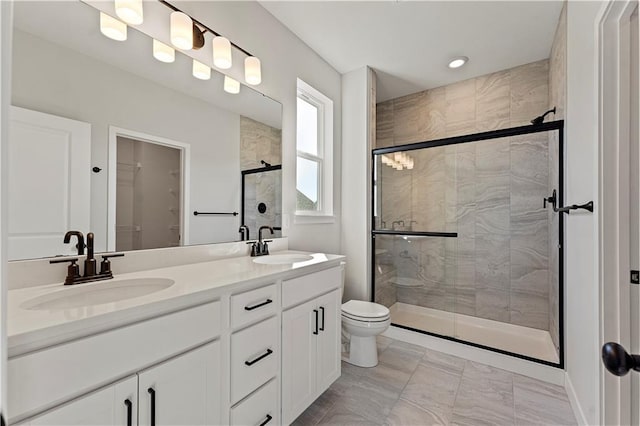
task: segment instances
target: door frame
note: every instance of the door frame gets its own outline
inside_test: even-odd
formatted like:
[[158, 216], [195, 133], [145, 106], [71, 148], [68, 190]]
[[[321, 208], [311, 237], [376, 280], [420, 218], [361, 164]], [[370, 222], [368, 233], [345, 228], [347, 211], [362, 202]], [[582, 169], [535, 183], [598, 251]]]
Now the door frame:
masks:
[[[7, 231], [8, 187], [6, 179], [0, 179], [0, 425], [5, 426], [7, 399], [7, 347], [8, 343], [6, 331], [7, 291], [8, 287], [7, 278], [7, 256], [8, 244]], [[13, 2], [0, 1], [0, 49], [3, 53], [0, 59], [0, 171], [7, 172], [9, 110], [11, 95], [11, 67]]]
[[189, 245], [190, 241], [189, 228], [189, 215], [186, 210], [190, 205], [190, 144], [181, 142], [158, 136], [152, 135], [137, 131], [117, 127], [113, 126], [109, 126], [108, 153], [108, 169], [107, 230], [107, 251], [115, 251], [116, 247], [116, 199], [117, 177], [117, 138], [122, 137], [129, 138], [149, 143], [170, 147], [180, 150], [181, 160], [181, 178], [180, 215], [180, 246], [184, 246]]
[[[598, 113], [599, 191], [598, 201], [599, 217], [599, 262], [600, 266], [599, 289], [600, 345], [610, 341], [617, 342], [628, 348], [631, 341], [630, 319], [629, 256], [629, 154], [630, 136], [629, 132], [630, 104], [630, 39], [629, 23], [631, 15], [637, 5], [637, 0], [609, 0], [598, 24]], [[600, 362], [601, 424], [629, 424], [631, 412], [631, 394], [630, 375], [620, 379], [608, 373]]]

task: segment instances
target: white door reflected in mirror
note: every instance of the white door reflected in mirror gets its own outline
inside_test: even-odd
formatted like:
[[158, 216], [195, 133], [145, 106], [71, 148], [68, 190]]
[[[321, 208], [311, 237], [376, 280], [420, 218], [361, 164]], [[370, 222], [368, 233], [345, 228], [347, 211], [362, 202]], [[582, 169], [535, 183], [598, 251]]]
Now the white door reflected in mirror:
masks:
[[10, 117], [8, 167], [9, 204], [8, 225], [9, 260], [28, 258], [75, 254], [75, 247], [63, 243], [64, 234], [69, 230], [78, 230], [84, 233], [89, 232], [91, 200], [90, 195], [91, 124], [17, 107], [12, 107]]

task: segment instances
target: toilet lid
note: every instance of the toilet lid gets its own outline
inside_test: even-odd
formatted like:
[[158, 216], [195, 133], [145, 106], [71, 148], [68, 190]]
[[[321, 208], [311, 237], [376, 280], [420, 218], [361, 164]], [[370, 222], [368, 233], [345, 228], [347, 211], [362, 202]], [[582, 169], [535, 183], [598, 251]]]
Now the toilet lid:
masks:
[[390, 313], [388, 308], [382, 305], [376, 303], [356, 300], [350, 300], [342, 305], [342, 312], [349, 315], [362, 318], [372, 318], [370, 319], [388, 317]]

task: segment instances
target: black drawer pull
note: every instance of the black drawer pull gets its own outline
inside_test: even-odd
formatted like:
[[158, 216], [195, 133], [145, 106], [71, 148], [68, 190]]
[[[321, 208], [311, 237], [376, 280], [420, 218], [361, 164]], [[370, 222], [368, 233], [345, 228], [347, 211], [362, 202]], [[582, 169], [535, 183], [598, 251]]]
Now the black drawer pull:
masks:
[[321, 310], [322, 314], [321, 321], [321, 325], [319, 329], [320, 331], [324, 331], [325, 329], [325, 308], [323, 307], [318, 308]]
[[315, 329], [313, 332], [314, 335], [318, 335], [318, 317], [319, 311], [315, 309], [313, 311], [315, 315]]
[[250, 311], [258, 308], [269, 304], [273, 302], [273, 300], [269, 299], [267, 299], [267, 300], [261, 303], [251, 306], [245, 306], [245, 308], [243, 308], [247, 311]]
[[148, 388], [148, 394], [149, 392], [151, 398], [150, 405], [150, 426], [155, 426], [156, 422], [155, 415], [156, 415], [155, 402], [155, 397], [156, 391], [152, 388]]
[[268, 424], [273, 418], [271, 415], [267, 414], [265, 420], [258, 426], [264, 426]]
[[128, 399], [127, 398], [124, 402], [127, 408], [127, 426], [132, 426], [132, 402]]
[[266, 349], [268, 350], [263, 354], [256, 358], [250, 361], [245, 361], [245, 365], [250, 366], [254, 364], [268, 356], [272, 354], [274, 352], [270, 349]]

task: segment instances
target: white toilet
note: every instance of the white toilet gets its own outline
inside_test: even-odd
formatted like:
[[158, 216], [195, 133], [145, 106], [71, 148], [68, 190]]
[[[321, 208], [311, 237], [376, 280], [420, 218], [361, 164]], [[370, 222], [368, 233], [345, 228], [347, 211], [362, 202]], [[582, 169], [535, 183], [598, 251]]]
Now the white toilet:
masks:
[[[343, 335], [348, 338], [349, 351], [348, 349], [349, 357], [343, 357], [344, 361], [360, 367], [375, 367], [378, 363], [378, 359], [376, 337], [387, 329], [391, 322], [389, 309], [382, 305], [371, 302], [356, 300], [351, 300], [342, 304], [342, 325]], [[342, 287], [344, 290], [344, 265], [343, 263]]]

